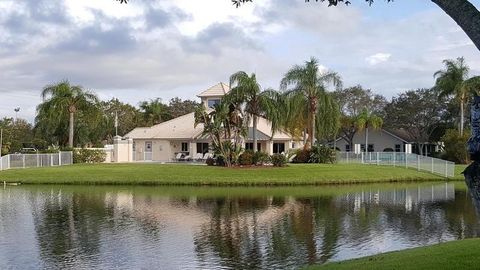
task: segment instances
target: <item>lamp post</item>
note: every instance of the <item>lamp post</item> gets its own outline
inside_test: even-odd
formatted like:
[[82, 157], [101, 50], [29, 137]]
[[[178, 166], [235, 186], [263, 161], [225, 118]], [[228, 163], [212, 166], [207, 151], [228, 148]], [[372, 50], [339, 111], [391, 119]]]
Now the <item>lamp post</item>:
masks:
[[15, 113], [15, 123], [17, 123], [18, 119], [17, 121], [18, 117], [18, 112], [20, 111], [20, 107], [18, 107], [14, 109]]
[[4, 128], [0, 129], [0, 157], [2, 156], [3, 142], [3, 129]]

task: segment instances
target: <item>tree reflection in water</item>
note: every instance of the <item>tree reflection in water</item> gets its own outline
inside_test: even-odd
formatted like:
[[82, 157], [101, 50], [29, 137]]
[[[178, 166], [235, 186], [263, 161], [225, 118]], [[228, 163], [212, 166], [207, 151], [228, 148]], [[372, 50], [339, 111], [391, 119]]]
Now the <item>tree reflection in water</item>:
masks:
[[[29, 209], [32, 217], [32, 227], [36, 242], [21, 247], [40, 260], [41, 268], [156, 268], [161, 267], [171, 269], [204, 268], [257, 269], [289, 269], [312, 263], [320, 263], [369, 255], [377, 253], [480, 235], [480, 226], [470, 197], [464, 188], [454, 189], [454, 184], [436, 184], [408, 187], [394, 186], [380, 190], [366, 186], [356, 186], [354, 191], [341, 192], [342, 186], [334, 193], [323, 192], [323, 188], [318, 188], [318, 194], [310, 192], [303, 197], [300, 192], [290, 196], [276, 194], [217, 196], [219, 194], [198, 196], [195, 192], [172, 195], [157, 192], [156, 188], [124, 189], [105, 188], [100, 189], [52, 187], [47, 189], [35, 188], [17, 188], [18, 198], [16, 202], [0, 193], [0, 228], [10, 228], [7, 217], [13, 216], [12, 221], [29, 219], [14, 217]], [[29, 226], [24, 226], [21, 231], [8, 234], [6, 244], [27, 233]], [[0, 244], [0, 252], [8, 262], [15, 262], [14, 258]], [[5, 201], [11, 209], [1, 208]]]

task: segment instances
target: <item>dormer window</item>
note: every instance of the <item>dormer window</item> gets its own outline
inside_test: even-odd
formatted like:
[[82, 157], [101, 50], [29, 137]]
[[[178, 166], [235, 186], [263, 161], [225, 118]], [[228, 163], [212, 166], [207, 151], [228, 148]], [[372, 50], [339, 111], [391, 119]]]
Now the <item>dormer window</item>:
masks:
[[215, 105], [220, 103], [220, 99], [208, 99], [208, 106], [209, 108], [213, 108]]

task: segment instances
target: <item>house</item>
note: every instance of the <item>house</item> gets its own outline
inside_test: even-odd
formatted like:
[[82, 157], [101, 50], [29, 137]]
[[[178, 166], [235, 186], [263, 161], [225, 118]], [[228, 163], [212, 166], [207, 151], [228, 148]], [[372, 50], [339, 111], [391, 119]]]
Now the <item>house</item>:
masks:
[[[369, 130], [368, 135], [368, 152], [405, 152], [405, 145], [412, 144], [412, 153], [416, 153], [419, 154], [419, 150], [417, 145], [404, 130], [400, 129], [395, 130], [379, 129], [377, 130]], [[443, 149], [443, 144], [439, 142], [435, 143], [427, 142], [423, 145], [422, 154], [430, 155]], [[353, 152], [353, 150], [345, 138], [341, 137], [336, 140], [336, 147], [338, 151], [346, 152]], [[361, 148], [361, 151], [365, 151], [365, 130], [355, 133], [353, 140], [353, 145], [360, 144]]]
[[[203, 125], [194, 126], [195, 121], [193, 112], [174, 119], [149, 127], [142, 127], [136, 128], [123, 137], [133, 140], [133, 161], [157, 161], [166, 162], [174, 160], [180, 152], [185, 156], [194, 157], [198, 153], [204, 154], [211, 151], [211, 142], [208, 136], [203, 135]], [[271, 124], [268, 120], [262, 118], [258, 119], [256, 138], [257, 138], [257, 149], [270, 154], [286, 152], [293, 148], [299, 148], [303, 147], [303, 143], [294, 139], [291, 135], [283, 132], [275, 132], [272, 137]], [[218, 83], [197, 95], [205, 107], [210, 108], [219, 103], [222, 97], [231, 90], [225, 83]], [[253, 130], [250, 124], [247, 138], [244, 138], [243, 147], [246, 149], [253, 149]]]

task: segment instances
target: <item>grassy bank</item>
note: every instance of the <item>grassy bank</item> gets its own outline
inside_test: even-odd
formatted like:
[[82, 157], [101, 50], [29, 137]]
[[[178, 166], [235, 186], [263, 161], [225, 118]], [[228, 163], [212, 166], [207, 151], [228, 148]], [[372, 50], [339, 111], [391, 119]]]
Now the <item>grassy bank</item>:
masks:
[[398, 269], [407, 270], [438, 269], [453, 269], [457, 270], [468, 269], [479, 269], [478, 259], [480, 255], [480, 239], [469, 239], [467, 240], [455, 241], [432, 246], [405, 250], [352, 260], [336, 263], [332, 263], [321, 266], [313, 266], [306, 268], [309, 270], [345, 270], [350, 269], [363, 270]]
[[0, 172], [0, 181], [15, 182], [30, 184], [127, 184], [150, 185], [231, 185], [308, 185], [331, 184], [364, 183], [399, 182], [426, 181], [435, 181], [444, 180], [444, 178], [425, 172], [418, 172], [414, 170], [396, 167], [352, 164], [304, 164], [292, 165], [282, 168], [229, 168], [187, 165], [183, 164], [117, 164], [77, 165], [58, 167], [11, 170]]

